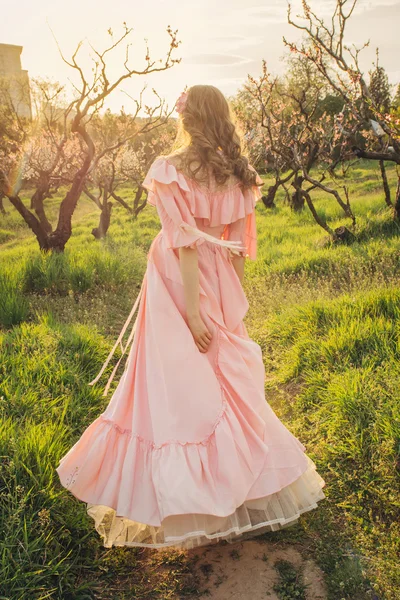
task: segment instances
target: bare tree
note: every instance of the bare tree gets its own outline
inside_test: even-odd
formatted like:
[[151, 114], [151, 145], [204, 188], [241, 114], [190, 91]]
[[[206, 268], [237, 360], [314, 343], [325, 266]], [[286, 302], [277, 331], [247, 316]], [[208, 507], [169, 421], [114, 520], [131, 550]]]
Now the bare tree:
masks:
[[[290, 81], [281, 81], [277, 78], [272, 78], [267, 70], [265, 61], [263, 61], [263, 72], [258, 80], [250, 76], [248, 90], [259, 103], [261, 124], [266, 132], [268, 151], [275, 160], [275, 183], [270, 187], [269, 194], [274, 195], [279, 185], [283, 185], [291, 179], [294, 190], [290, 204], [294, 210], [301, 210], [306, 202], [316, 222], [334, 239], [338, 239], [343, 232], [332, 230], [324, 219], [318, 213], [312, 200], [310, 192], [318, 188], [331, 195], [338, 202], [346, 217], [351, 218], [354, 226], [355, 218], [350, 206], [348, 191], [346, 189], [344, 201], [337, 188], [326, 183], [326, 172], [335, 168], [335, 163], [344, 159], [344, 145], [339, 144], [337, 138], [338, 134], [333, 118], [318, 114], [322, 92], [322, 84], [314, 78], [311, 70], [305, 69], [306, 82], [301, 86], [293, 86]], [[333, 160], [330, 155], [334, 144], [340, 148], [339, 155]], [[286, 176], [281, 175], [280, 165], [285, 165], [289, 172]], [[311, 174], [312, 169], [318, 166], [315, 176]], [[304, 60], [300, 59], [302, 64], [297, 66], [304, 66]], [[310, 184], [305, 189], [304, 184]]]
[[91, 122], [104, 105], [105, 99], [122, 83], [133, 76], [139, 76], [168, 69], [181, 60], [170, 57], [179, 44], [175, 32], [168, 26], [167, 31], [170, 37], [170, 45], [163, 66], [157, 66], [155, 61], [151, 61], [148, 45], [145, 58], [146, 65], [142, 70], [129, 66], [129, 44], [126, 48], [123, 73], [112, 82], [109, 78], [107, 64], [110, 53], [123, 43], [132, 31], [124, 22], [124, 32], [115, 42], [110, 29], [111, 43], [102, 53], [90, 46], [95, 56], [92, 74], [89, 79], [78, 61], [78, 55], [82, 42], [77, 47], [71, 59], [67, 60], [60, 51], [63, 60], [77, 74], [79, 82], [74, 86], [74, 98], [63, 111], [63, 135], [56, 143], [58, 152], [61, 156], [68, 136], [79, 139], [83, 154], [78, 167], [73, 175], [66, 194], [59, 207], [58, 220], [55, 230], [50, 231], [48, 225], [24, 205], [20, 195], [22, 180], [12, 180], [11, 174], [23, 156], [25, 149], [21, 148], [7, 159], [2, 165], [0, 173], [2, 184], [2, 190], [35, 234], [42, 250], [63, 251], [72, 233], [72, 216], [84, 187], [88, 173], [95, 167], [104, 156], [122, 146], [132, 137], [151, 130], [169, 117], [165, 104], [154, 90], [158, 103], [154, 108], [144, 105], [142, 97], [144, 89], [140, 92], [139, 100], [134, 100], [135, 105], [134, 120], [143, 108], [146, 116], [133, 134], [123, 136], [109, 146], [97, 152], [90, 129]]
[[[122, 206], [135, 219], [147, 204], [147, 191], [141, 184], [150, 165], [157, 156], [170, 147], [175, 136], [175, 126], [170, 127], [167, 120], [159, 120], [159, 126], [155, 123], [153, 128], [144, 133], [136, 134], [138, 127], [134, 118], [122, 112], [120, 116], [107, 113], [101, 119], [98, 115], [92, 125], [93, 135], [98, 152], [102, 155], [100, 161], [94, 161], [93, 166], [88, 173], [83, 191], [97, 206], [101, 212], [99, 225], [91, 231], [96, 238], [104, 237], [109, 229], [113, 200]], [[129, 195], [133, 197], [133, 202], [122, 193], [121, 189], [129, 186]], [[128, 140], [124, 145], [120, 146], [114, 143], [121, 137]], [[117, 146], [112, 150], [104, 154], [100, 151], [113, 145]]]
[[269, 188], [265, 202], [267, 206], [271, 206], [274, 202], [276, 194], [279, 188], [291, 180], [297, 170], [293, 163], [293, 158], [290, 147], [291, 138], [288, 125], [288, 120], [284, 117], [285, 110], [280, 100], [284, 87], [277, 77], [273, 78], [267, 69], [266, 61], [262, 60], [262, 73], [258, 79], [248, 75], [248, 82], [244, 87], [257, 106], [257, 111], [253, 117], [258, 119], [261, 131], [260, 138], [265, 148], [265, 158], [267, 170], [274, 176], [274, 182]]
[[[377, 102], [360, 67], [359, 54], [369, 43], [368, 41], [360, 47], [345, 44], [346, 26], [354, 11], [358, 0], [337, 0], [331, 18], [326, 22], [313, 11], [307, 1], [303, 0], [303, 13], [293, 20], [290, 4], [288, 10], [288, 22], [306, 35], [306, 41], [302, 43], [288, 42], [284, 37], [284, 42], [291, 51], [303, 56], [315, 66], [336, 93], [341, 96], [348, 110], [360, 128], [371, 129], [379, 140], [379, 149], [365, 149], [354, 143], [352, 150], [357, 157], [380, 161], [384, 187], [387, 182], [382, 161], [390, 161], [400, 164], [400, 119], [384, 109], [381, 102]], [[393, 210], [395, 218], [400, 218], [400, 177]], [[385, 200], [392, 205], [386, 189]], [[374, 117], [371, 121], [371, 113]]]

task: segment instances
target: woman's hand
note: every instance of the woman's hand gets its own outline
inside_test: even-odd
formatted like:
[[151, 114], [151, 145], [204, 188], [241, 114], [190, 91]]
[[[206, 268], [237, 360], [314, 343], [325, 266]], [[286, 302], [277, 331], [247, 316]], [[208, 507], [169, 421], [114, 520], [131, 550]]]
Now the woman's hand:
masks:
[[210, 343], [212, 339], [212, 337], [200, 315], [196, 315], [188, 317], [188, 322], [189, 328], [192, 334], [196, 344], [198, 348], [202, 353], [207, 352]]
[[198, 268], [198, 255], [197, 248], [179, 247], [180, 267], [183, 282], [187, 316], [189, 329], [200, 352], [207, 352], [212, 336], [200, 315], [199, 269]]

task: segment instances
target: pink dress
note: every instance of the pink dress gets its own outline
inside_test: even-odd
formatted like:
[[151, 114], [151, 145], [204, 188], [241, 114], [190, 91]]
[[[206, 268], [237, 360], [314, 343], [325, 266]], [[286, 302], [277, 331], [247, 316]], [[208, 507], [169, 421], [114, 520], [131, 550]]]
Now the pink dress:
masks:
[[[178, 170], [168, 158], [161, 156], [154, 161], [142, 183], [149, 191], [148, 203], [156, 207], [162, 227], [150, 246], [147, 267], [140, 293], [120, 337], [125, 331], [137, 308], [137, 315], [125, 349], [131, 345], [123, 373], [107, 407], [87, 428], [56, 469], [63, 486], [84, 503], [106, 548], [112, 545], [191, 548], [224, 539], [233, 541], [293, 524], [301, 514], [317, 507], [317, 502], [325, 497], [322, 489], [325, 484], [299, 440], [283, 425], [265, 399], [265, 370], [260, 346], [249, 337], [243, 322], [249, 305], [231, 259], [233, 253], [243, 252], [250, 260], [256, 260], [257, 248], [255, 206], [262, 193], [256, 186], [243, 191], [239, 182], [218, 191], [207, 190]], [[178, 248], [182, 246], [196, 247], [198, 251], [201, 316], [213, 336], [207, 352], [199, 352], [187, 323]]]

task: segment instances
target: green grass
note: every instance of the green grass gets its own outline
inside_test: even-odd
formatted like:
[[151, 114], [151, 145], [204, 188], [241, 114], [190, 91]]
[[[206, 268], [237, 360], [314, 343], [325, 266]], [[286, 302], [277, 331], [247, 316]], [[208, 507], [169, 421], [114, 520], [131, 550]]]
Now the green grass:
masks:
[[29, 312], [29, 304], [27, 299], [21, 294], [20, 283], [17, 276], [11, 272], [7, 271], [3, 271], [0, 275], [0, 322], [5, 326], [10, 326], [26, 320]]
[[[270, 318], [266, 342], [271, 354], [270, 387], [297, 383], [298, 392], [289, 405], [281, 404], [281, 415], [291, 415], [290, 427], [310, 450], [326, 481], [328, 498], [342, 524], [344, 538], [349, 535], [361, 553], [366, 555], [365, 568], [379, 580], [384, 581], [387, 588], [400, 589], [397, 553], [400, 549], [400, 496], [398, 492], [400, 447], [400, 288], [386, 288], [325, 301], [317, 300]], [[333, 510], [325, 505], [324, 510]]]
[[[327, 244], [326, 233], [315, 224], [308, 210], [294, 215], [278, 195], [277, 208], [268, 211], [260, 202], [257, 208], [258, 261], [246, 263], [245, 289], [251, 306], [245, 322], [250, 334], [261, 346], [267, 371], [266, 397], [283, 422], [303, 442], [326, 482], [326, 498], [317, 510], [302, 516], [299, 527], [269, 534], [265, 537], [292, 543], [318, 561], [325, 574], [331, 600], [364, 600], [377, 594], [380, 600], [396, 600], [400, 593], [400, 581], [397, 567], [399, 547], [400, 383], [400, 232], [385, 204], [376, 166], [360, 162], [349, 178], [353, 209], [357, 216], [356, 241], [350, 245]], [[194, 594], [197, 583], [190, 578], [190, 564], [184, 553], [153, 553], [139, 549], [103, 549], [82, 504], [60, 486], [55, 470], [60, 458], [109, 402], [101, 396], [101, 390], [87, 385], [100, 368], [138, 292], [146, 266], [146, 253], [160, 226], [154, 207], [147, 206], [136, 221], [116, 205], [107, 239], [96, 241], [89, 231], [98, 224], [98, 209], [82, 196], [73, 220], [73, 235], [63, 256], [41, 256], [34, 238], [7, 201], [0, 231], [0, 470], [0, 517], [1, 529], [0, 598], [182, 598]], [[332, 198], [318, 192], [314, 197], [317, 208], [333, 227], [350, 224]], [[303, 589], [295, 574], [281, 565], [280, 597], [302, 597]], [[50, 216], [54, 223], [60, 196], [51, 200]], [[388, 175], [394, 191], [395, 173], [391, 167]]]
[[305, 592], [305, 588], [301, 580], [301, 576], [290, 562], [284, 560], [280, 560], [275, 563], [275, 567], [279, 574], [280, 578], [279, 583], [274, 586], [274, 590], [277, 594], [280, 600], [306, 600]]

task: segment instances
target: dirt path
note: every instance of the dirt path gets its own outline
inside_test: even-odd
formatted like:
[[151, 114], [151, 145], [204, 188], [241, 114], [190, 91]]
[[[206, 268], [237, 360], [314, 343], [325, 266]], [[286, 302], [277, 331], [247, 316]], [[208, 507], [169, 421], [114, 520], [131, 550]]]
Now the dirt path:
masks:
[[[198, 558], [193, 573], [196, 578], [201, 596], [210, 600], [279, 600], [279, 595], [273, 590], [275, 586], [280, 585], [282, 590], [286, 592], [285, 598], [299, 598], [303, 597], [307, 600], [325, 600], [327, 596], [323, 573], [311, 559], [304, 559], [295, 546], [283, 548], [279, 548], [276, 543], [254, 540], [248, 540], [239, 543], [220, 546], [211, 546], [192, 551]], [[294, 594], [304, 586], [304, 596]], [[284, 572], [276, 567], [284, 561]]]

